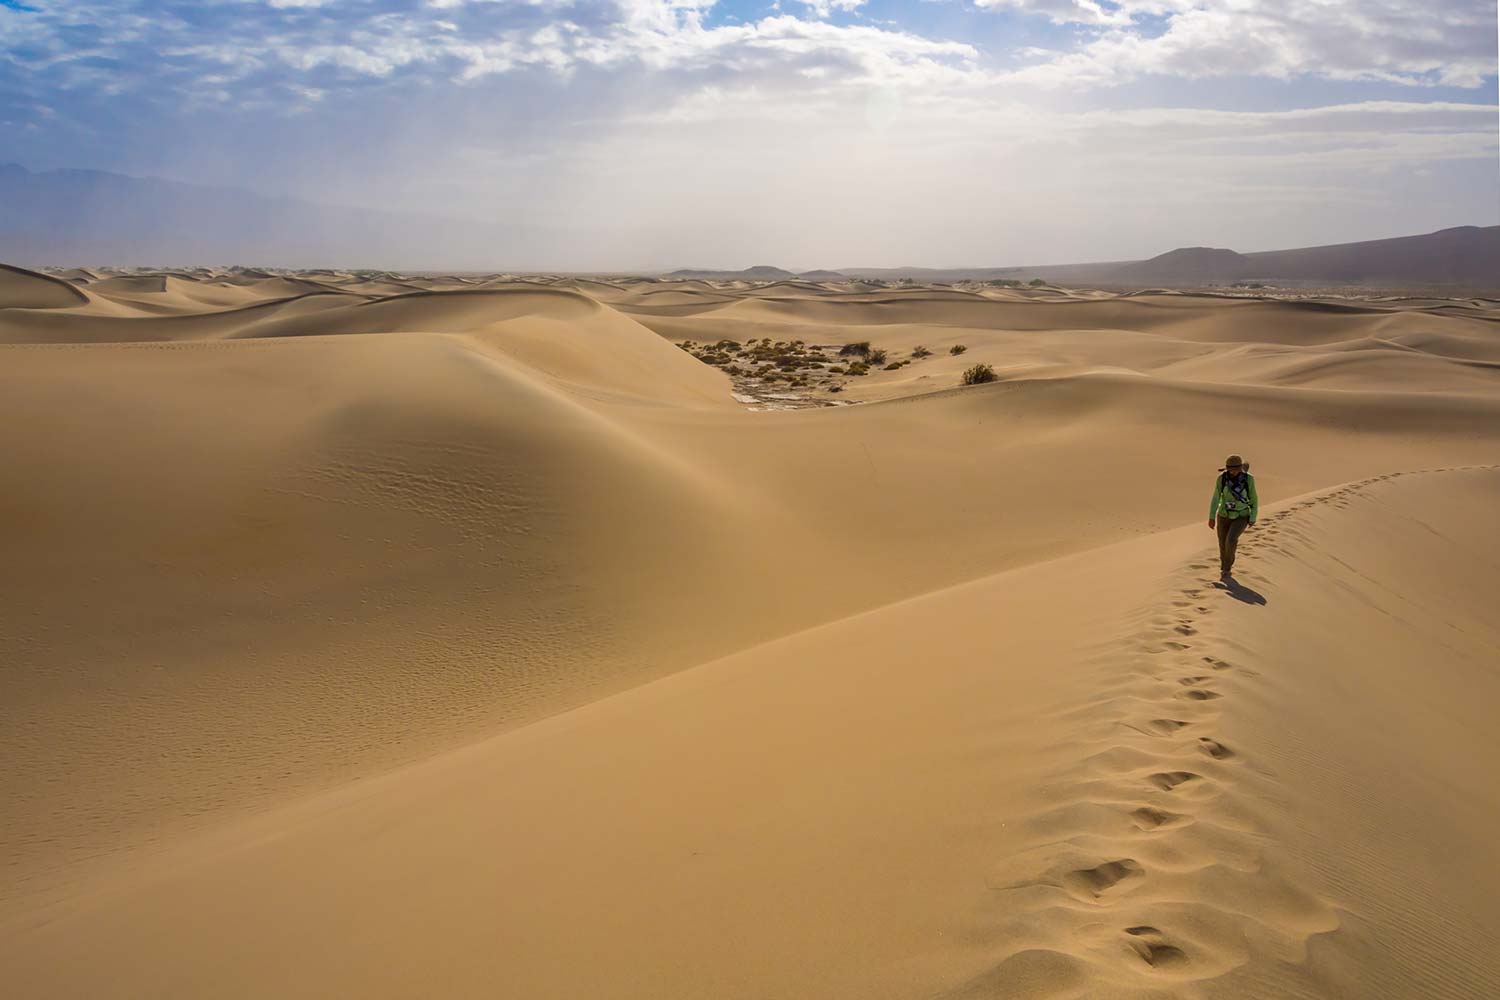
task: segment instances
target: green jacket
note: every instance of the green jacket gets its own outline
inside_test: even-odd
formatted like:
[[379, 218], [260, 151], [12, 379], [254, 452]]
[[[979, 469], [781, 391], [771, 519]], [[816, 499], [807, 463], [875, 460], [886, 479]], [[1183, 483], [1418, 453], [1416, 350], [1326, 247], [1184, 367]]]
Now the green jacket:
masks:
[[1233, 519], [1247, 516], [1252, 523], [1258, 518], [1258, 498], [1253, 477], [1247, 472], [1240, 473], [1247, 482], [1248, 507], [1234, 496], [1227, 482], [1227, 473], [1221, 473], [1216, 479], [1209, 514], [1210, 520], [1219, 517]]

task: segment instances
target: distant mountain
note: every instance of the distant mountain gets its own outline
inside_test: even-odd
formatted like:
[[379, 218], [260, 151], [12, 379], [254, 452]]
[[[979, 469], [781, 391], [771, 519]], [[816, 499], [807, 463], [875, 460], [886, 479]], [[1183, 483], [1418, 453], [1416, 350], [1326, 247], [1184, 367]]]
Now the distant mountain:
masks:
[[758, 265], [747, 268], [740, 272], [740, 276], [748, 280], [771, 281], [788, 279], [797, 277], [794, 273], [774, 266], [766, 265]]
[[0, 259], [27, 265], [143, 265], [255, 263], [279, 267], [441, 268], [489, 271], [562, 261], [583, 237], [563, 231], [319, 204], [295, 199], [266, 197], [249, 192], [87, 170], [30, 171], [13, 164], [0, 164]]
[[1500, 226], [1462, 226], [1421, 235], [1296, 249], [1241, 254], [1229, 249], [1198, 247], [1176, 249], [1148, 260], [987, 268], [841, 268], [842, 272], [854, 277], [888, 279], [909, 278], [926, 281], [993, 280], [1029, 280], [1038, 276], [1051, 281], [1139, 287], [1150, 285], [1200, 287], [1246, 281], [1298, 285], [1343, 284], [1379, 287], [1447, 286], [1478, 290], [1500, 289]]
[[1253, 270], [1254, 266], [1248, 257], [1232, 250], [1202, 247], [1176, 249], [1147, 260], [1117, 266], [1113, 274], [1114, 279], [1149, 282], [1182, 281], [1213, 281], [1236, 280]]
[[758, 265], [739, 270], [681, 269], [665, 274], [664, 278], [686, 280], [732, 280], [773, 281], [789, 279], [797, 277], [795, 273], [778, 267], [767, 265]]
[[848, 276], [838, 271], [824, 270], [815, 270], [798, 273], [770, 265], [758, 265], [739, 270], [681, 269], [660, 275], [664, 278], [678, 280], [709, 280], [728, 281], [737, 280], [760, 281], [775, 281], [795, 279], [817, 282], [838, 282], [850, 280]]
[[[1196, 285], [1256, 281], [1274, 284], [1448, 285], [1479, 288], [1500, 287], [1500, 226], [1483, 227], [1463, 226], [1421, 235], [1287, 250], [1239, 254], [1228, 250], [1180, 249], [1146, 261], [1114, 265], [1101, 273], [1097, 281], [1167, 283]], [[1069, 275], [1058, 272], [1056, 276], [1064, 281]]]
[[[0, 260], [27, 266], [259, 264], [287, 268], [333, 267], [399, 270], [538, 271], [559, 267], [578, 272], [580, 249], [597, 244], [597, 233], [327, 205], [236, 190], [87, 170], [33, 172], [13, 164], [0, 164]], [[1240, 253], [1224, 248], [1186, 247], [1145, 260], [1082, 264], [957, 268], [848, 268], [795, 272], [763, 264], [741, 270], [682, 269], [666, 277], [761, 281], [869, 278], [949, 282], [963, 280], [1043, 280], [1125, 287], [1200, 287], [1255, 280], [1269, 284], [1344, 284], [1393, 287], [1444, 286], [1477, 290], [1500, 290], [1500, 226], [1462, 226], [1423, 235], [1277, 251]]]
[[1279, 277], [1360, 283], [1403, 280], [1448, 284], [1472, 284], [1482, 287], [1500, 287], [1500, 226], [1461, 226], [1423, 235], [1344, 244], [1246, 254], [1253, 267], [1251, 277]]

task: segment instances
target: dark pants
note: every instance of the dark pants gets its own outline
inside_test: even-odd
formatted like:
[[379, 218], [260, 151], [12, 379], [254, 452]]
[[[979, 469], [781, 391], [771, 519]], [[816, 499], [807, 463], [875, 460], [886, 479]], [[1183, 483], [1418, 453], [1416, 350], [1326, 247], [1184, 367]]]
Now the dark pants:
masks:
[[1232, 568], [1235, 558], [1238, 539], [1249, 523], [1249, 517], [1228, 518], [1221, 516], [1217, 518], [1216, 526], [1220, 552], [1221, 572], [1228, 573]]

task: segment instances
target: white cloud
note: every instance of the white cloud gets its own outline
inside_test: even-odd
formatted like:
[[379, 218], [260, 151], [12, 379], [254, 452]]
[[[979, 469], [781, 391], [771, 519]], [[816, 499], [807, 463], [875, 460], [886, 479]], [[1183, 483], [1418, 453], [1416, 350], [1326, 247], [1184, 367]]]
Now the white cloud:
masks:
[[[58, 0], [37, 0], [41, 15], [0, 14], [0, 146], [16, 159], [152, 173], [364, 203], [582, 226], [604, 218], [641, 233], [667, 219], [706, 219], [699, 243], [662, 243], [658, 262], [730, 246], [768, 258], [790, 239], [807, 263], [924, 259], [1001, 263], [1081, 255], [1123, 256], [1195, 241], [1240, 247], [1363, 233], [1377, 223], [1385, 234], [1495, 218], [1495, 107], [1448, 102], [1360, 101], [1278, 111], [1159, 107], [1088, 110], [1088, 89], [1154, 73], [1185, 80], [1216, 75], [1465, 82], [1493, 70], [1494, 13], [1465, 0], [1437, 0], [1439, 15], [1393, 0], [987, 0], [1065, 25], [1042, 36], [1075, 38], [1074, 51], [998, 52], [881, 21], [819, 18], [820, 0], [740, 23], [710, 18], [710, 0], [354, 0], [286, 12], [242, 2], [218, 5], [213, 25], [173, 14], [179, 0], [104, 0], [111, 29], [97, 30], [98, 12]], [[1265, 85], [1255, 96], [1300, 103], [1324, 91]], [[1021, 55], [1032, 64], [1002, 71], [998, 57]], [[1391, 88], [1353, 85], [1339, 92], [1389, 94]]]
[[817, 18], [827, 19], [834, 11], [853, 12], [865, 4], [867, 0], [794, 0], [798, 3], [808, 8]]
[[[1047, 17], [1055, 23], [1104, 27], [1078, 51], [1056, 54], [1050, 61], [1015, 72], [1012, 80], [1054, 86], [1106, 85], [1154, 74], [1191, 78], [1238, 75], [1287, 79], [1302, 75], [1342, 80], [1376, 80], [1414, 85], [1437, 84], [1474, 88], [1496, 72], [1494, 3], [1483, 0], [1269, 0], [1124, 0], [1107, 6], [1094, 0], [975, 0], [982, 5], [1019, 9]], [[1165, 17], [1165, 30], [1141, 19], [1149, 15]]]
[[1130, 19], [1129, 12], [1118, 7], [1107, 9], [1097, 0], [974, 0], [975, 6], [982, 8], [1015, 10], [1044, 16], [1055, 24], [1111, 24], [1128, 23]]

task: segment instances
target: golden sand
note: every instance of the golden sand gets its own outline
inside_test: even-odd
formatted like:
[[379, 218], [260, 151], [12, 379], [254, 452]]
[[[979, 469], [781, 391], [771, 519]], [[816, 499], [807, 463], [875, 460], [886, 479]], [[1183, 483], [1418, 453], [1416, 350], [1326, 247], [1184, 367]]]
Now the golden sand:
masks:
[[[1500, 596], [1500, 307], [1480, 300], [1301, 300], [932, 287], [316, 275], [41, 275], [0, 270], [0, 527], [6, 570], [0, 578], [0, 974], [14, 997], [978, 998], [983, 997], [1479, 997], [1500, 993], [1499, 728]], [[729, 377], [675, 345], [763, 339], [832, 345], [864, 340], [909, 364], [794, 392], [837, 407], [757, 412], [733, 399]], [[1215, 469], [1230, 451], [1250, 458], [1264, 506], [1229, 587], [1219, 583], [1206, 509]], [[998, 381], [960, 388], [964, 368], [989, 363]]]

